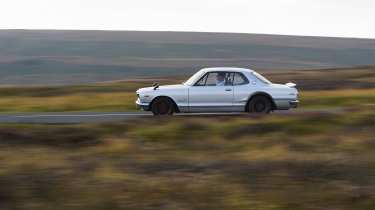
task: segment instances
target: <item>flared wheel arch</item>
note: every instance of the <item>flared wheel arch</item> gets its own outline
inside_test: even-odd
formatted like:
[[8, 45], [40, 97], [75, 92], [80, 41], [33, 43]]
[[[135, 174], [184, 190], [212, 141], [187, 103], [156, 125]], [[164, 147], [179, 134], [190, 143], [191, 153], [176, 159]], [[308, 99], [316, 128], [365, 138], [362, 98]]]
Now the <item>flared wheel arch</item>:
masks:
[[151, 111], [151, 108], [155, 100], [160, 98], [164, 98], [168, 99], [173, 103], [174, 111], [175, 113], [179, 113], [180, 111], [176, 103], [171, 97], [165, 96], [158, 96], [154, 98], [149, 105], [149, 107], [147, 111]]
[[276, 110], [277, 108], [275, 103], [273, 99], [268, 93], [262, 92], [257, 92], [253, 94], [249, 97], [249, 98], [246, 104], [245, 108], [245, 112], [249, 112], [249, 104], [252, 99], [258, 96], [263, 96], [269, 99], [271, 103], [272, 107], [272, 110]]

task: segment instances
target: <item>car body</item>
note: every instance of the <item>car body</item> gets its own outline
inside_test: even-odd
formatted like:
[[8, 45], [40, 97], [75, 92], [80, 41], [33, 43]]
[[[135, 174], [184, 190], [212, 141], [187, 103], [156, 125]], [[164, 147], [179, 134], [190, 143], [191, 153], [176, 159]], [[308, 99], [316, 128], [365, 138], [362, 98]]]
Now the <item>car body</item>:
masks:
[[[267, 113], [274, 110], [287, 110], [291, 108], [296, 108], [298, 103], [298, 92], [294, 83], [280, 84], [274, 84], [253, 70], [244, 68], [224, 67], [217, 67], [213, 68], [205, 68], [197, 72], [185, 82], [181, 84], [160, 86], [156, 84], [152, 87], [142, 88], [136, 91], [137, 95], [137, 99], [136, 103], [138, 107], [146, 111], [152, 111], [155, 115], [170, 114], [174, 112], [188, 112], [192, 113], [207, 112], [254, 112]], [[157, 106], [162, 108], [163, 104], [168, 109], [173, 109], [166, 112], [159, 112]], [[262, 109], [265, 105], [266, 109]]]

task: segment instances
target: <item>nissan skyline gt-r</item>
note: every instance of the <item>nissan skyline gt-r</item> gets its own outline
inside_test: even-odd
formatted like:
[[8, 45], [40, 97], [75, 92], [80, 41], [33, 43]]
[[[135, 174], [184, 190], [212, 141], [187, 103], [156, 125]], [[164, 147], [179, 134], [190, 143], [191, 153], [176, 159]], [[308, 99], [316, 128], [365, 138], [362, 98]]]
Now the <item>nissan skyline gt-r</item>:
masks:
[[155, 115], [170, 115], [181, 112], [186, 113], [225, 112], [239, 112], [262, 113], [268, 113], [274, 110], [287, 110], [291, 108], [296, 108], [298, 104], [298, 92], [294, 83], [280, 84], [274, 84], [252, 69], [225, 67], [217, 67], [215, 68], [206, 68], [199, 71], [192, 76], [185, 82], [181, 84], [160, 86], [156, 83], [151, 87], [142, 88], [136, 91], [137, 96], [136, 105], [144, 111], [150, 111]]

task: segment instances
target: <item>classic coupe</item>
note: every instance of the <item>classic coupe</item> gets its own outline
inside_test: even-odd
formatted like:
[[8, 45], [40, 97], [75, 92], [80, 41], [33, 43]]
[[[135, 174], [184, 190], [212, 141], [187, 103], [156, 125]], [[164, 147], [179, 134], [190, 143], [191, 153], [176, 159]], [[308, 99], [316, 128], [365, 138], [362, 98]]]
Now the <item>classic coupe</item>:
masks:
[[298, 103], [298, 92], [294, 83], [280, 84], [274, 84], [254, 70], [242, 68], [222, 67], [206, 68], [199, 71], [192, 76], [185, 82], [181, 84], [160, 86], [156, 83], [151, 87], [142, 88], [136, 91], [137, 97], [136, 106], [145, 111], [150, 111], [155, 115], [170, 115], [181, 112], [186, 113], [225, 112], [235, 112], [268, 113], [274, 110], [287, 110], [291, 108], [296, 108]]

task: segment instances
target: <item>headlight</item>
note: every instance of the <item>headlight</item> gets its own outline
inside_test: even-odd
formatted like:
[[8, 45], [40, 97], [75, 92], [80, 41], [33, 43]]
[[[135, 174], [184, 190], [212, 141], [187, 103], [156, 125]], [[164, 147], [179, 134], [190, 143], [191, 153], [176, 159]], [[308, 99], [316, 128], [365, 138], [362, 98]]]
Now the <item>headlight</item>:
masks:
[[137, 94], [138, 99], [143, 103], [145, 103], [149, 102], [150, 98], [151, 98], [150, 95], [143, 95]]

